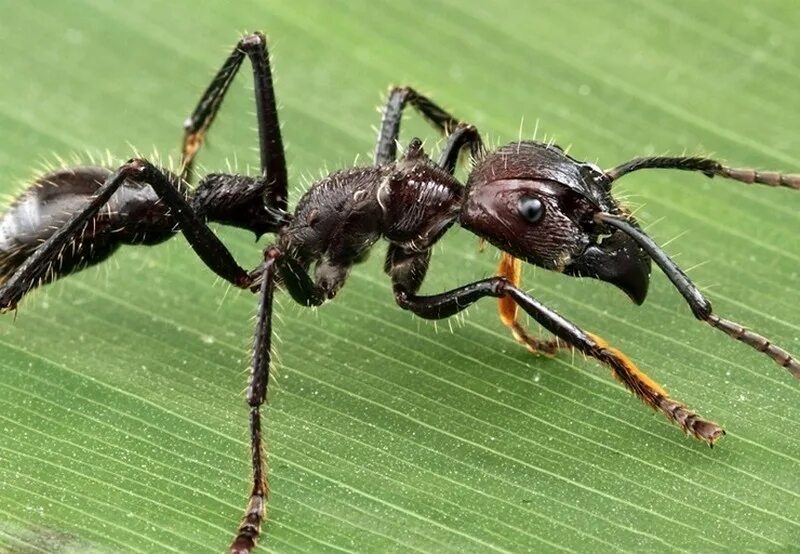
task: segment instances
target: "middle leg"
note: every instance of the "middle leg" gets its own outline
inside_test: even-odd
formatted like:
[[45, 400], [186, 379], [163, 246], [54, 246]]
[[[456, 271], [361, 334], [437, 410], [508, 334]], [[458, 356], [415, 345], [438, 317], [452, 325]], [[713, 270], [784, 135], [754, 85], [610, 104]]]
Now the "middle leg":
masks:
[[255, 547], [260, 534], [261, 525], [266, 518], [269, 490], [267, 468], [267, 456], [263, 446], [261, 419], [261, 408], [267, 397], [271, 352], [273, 298], [275, 287], [276, 265], [280, 257], [278, 249], [273, 247], [266, 251], [265, 262], [260, 269], [260, 299], [255, 331], [250, 372], [250, 380], [247, 390], [247, 400], [250, 411], [250, 426], [252, 477], [252, 487], [249, 501], [236, 535], [230, 546], [229, 554], [249, 554]]

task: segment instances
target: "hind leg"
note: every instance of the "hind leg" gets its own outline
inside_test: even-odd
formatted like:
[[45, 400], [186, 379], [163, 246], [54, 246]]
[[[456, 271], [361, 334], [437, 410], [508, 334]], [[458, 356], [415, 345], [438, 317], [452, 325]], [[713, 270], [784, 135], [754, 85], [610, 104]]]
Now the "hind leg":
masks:
[[202, 96], [194, 110], [184, 123], [184, 137], [182, 147], [181, 168], [181, 177], [188, 182], [192, 177], [193, 161], [204, 141], [207, 133], [217, 114], [226, 94], [244, 59], [245, 55], [249, 57], [253, 71], [262, 175], [265, 179], [264, 200], [267, 205], [276, 210], [283, 211], [287, 210], [287, 197], [288, 179], [283, 145], [281, 136], [266, 39], [262, 33], [253, 33], [242, 38], [225, 61]]
[[[37, 179], [23, 194], [17, 197], [0, 220], [0, 285], [8, 280], [29, 256], [57, 230], [68, 221], [69, 215], [89, 201], [111, 172], [103, 167], [80, 167], [56, 170]], [[119, 245], [115, 237], [111, 237], [111, 230], [115, 227], [114, 216], [108, 213], [98, 214], [91, 225], [83, 229], [78, 240], [60, 251], [52, 267], [41, 279], [41, 284], [101, 261], [109, 256]], [[91, 244], [89, 249], [84, 244]]]
[[[135, 159], [123, 165], [114, 173], [95, 167], [76, 168], [57, 174], [60, 182], [52, 183], [60, 194], [33, 198], [39, 204], [26, 211], [24, 203], [16, 205], [0, 223], [0, 247], [17, 243], [26, 244], [34, 250], [12, 267], [0, 260], [1, 273], [12, 273], [0, 288], [0, 311], [14, 309], [25, 294], [41, 283], [51, 281], [91, 263], [97, 263], [109, 255], [119, 244], [160, 242], [173, 234], [172, 228], [177, 225], [185, 235], [189, 243], [206, 265], [221, 277], [239, 287], [247, 288], [253, 280], [247, 272], [238, 265], [229, 251], [191, 207], [179, 179], [173, 175], [168, 175], [145, 160]], [[58, 216], [62, 218], [57, 230], [52, 232], [53, 222]], [[38, 244], [37, 234], [48, 236], [43, 243]], [[88, 204], [85, 191], [95, 189]], [[65, 223], [62, 214], [67, 210], [72, 214]], [[34, 213], [45, 218], [31, 219]], [[103, 185], [96, 186], [104, 174]]]

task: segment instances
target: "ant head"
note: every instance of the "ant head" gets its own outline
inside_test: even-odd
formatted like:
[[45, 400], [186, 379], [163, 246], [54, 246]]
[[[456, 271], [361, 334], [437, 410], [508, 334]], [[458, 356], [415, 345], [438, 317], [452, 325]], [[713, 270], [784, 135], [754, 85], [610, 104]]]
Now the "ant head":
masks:
[[592, 277], [611, 283], [627, 293], [632, 300], [640, 305], [645, 299], [649, 283], [650, 259], [628, 235], [620, 231], [606, 228], [595, 221], [595, 214], [602, 213], [619, 214], [624, 211], [610, 193], [611, 179], [596, 166], [573, 159], [556, 146], [537, 142], [526, 141], [507, 145], [478, 159], [468, 180], [467, 192], [460, 214], [461, 224], [505, 252], [538, 266], [570, 275]]

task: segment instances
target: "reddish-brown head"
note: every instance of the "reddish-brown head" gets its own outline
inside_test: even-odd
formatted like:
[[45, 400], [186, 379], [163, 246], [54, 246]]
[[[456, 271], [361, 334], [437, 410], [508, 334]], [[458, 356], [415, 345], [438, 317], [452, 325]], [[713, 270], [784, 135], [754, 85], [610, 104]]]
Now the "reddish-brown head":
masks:
[[533, 142], [520, 142], [510, 144], [481, 158], [470, 175], [460, 217], [461, 224], [500, 249], [537, 266], [571, 275], [593, 277], [613, 284], [623, 290], [637, 303], [644, 302], [649, 284], [650, 259], [627, 234], [602, 229], [594, 220], [594, 215], [600, 212], [619, 214], [622, 210], [609, 191], [608, 180], [604, 173], [594, 166], [571, 158], [556, 146]]

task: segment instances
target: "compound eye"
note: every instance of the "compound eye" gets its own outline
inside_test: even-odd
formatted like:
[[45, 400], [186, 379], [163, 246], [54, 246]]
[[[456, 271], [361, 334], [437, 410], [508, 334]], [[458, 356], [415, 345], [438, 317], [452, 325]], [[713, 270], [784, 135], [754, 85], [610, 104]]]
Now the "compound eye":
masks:
[[539, 221], [544, 214], [544, 205], [538, 198], [532, 197], [524, 197], [519, 200], [518, 209], [521, 216], [530, 223], [535, 223]]

